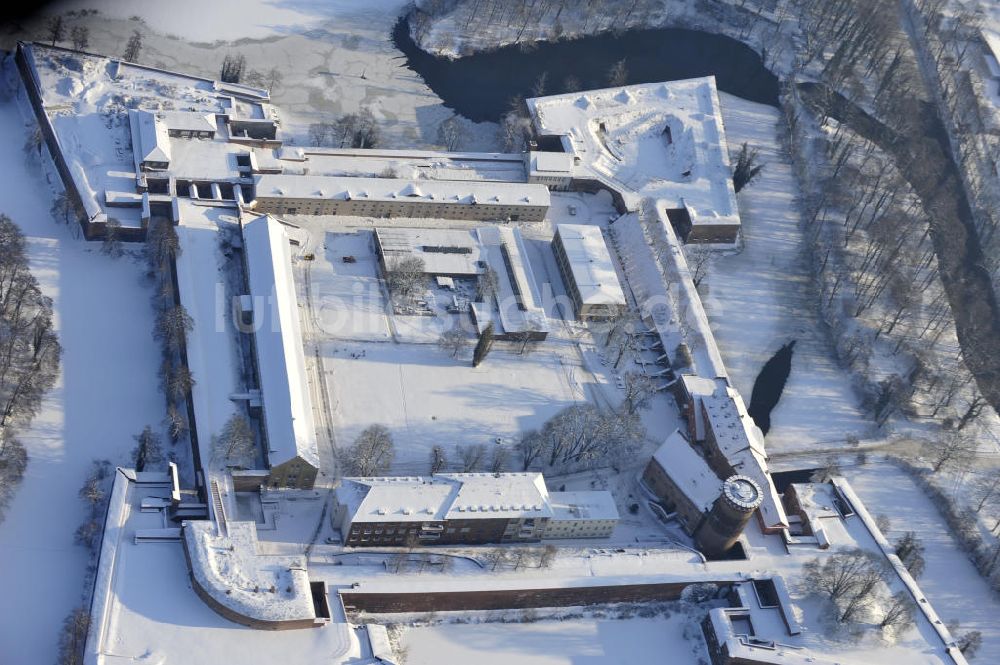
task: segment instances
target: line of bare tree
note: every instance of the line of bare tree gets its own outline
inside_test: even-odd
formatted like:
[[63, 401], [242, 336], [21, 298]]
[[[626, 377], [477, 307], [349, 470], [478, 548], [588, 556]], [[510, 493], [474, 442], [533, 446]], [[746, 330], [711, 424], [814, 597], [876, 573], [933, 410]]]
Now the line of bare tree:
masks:
[[373, 148], [378, 147], [381, 141], [381, 134], [375, 118], [370, 109], [364, 108], [356, 113], [350, 113], [342, 116], [331, 122], [319, 122], [310, 124], [308, 129], [309, 137], [311, 144], [317, 146], [329, 146], [343, 148]]

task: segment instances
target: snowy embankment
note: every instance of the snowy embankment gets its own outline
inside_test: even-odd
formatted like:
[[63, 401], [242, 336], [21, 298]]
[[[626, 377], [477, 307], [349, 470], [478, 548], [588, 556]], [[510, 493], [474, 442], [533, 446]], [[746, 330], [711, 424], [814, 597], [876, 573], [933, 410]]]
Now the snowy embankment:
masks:
[[987, 663], [1000, 663], [1000, 603], [956, 542], [936, 507], [906, 472], [888, 463], [879, 463], [854, 468], [849, 474], [851, 484], [873, 514], [883, 513], [891, 517], [891, 527], [884, 533], [891, 543], [907, 531], [915, 531], [925, 546], [926, 569], [919, 581], [921, 588], [937, 611], [947, 620], [958, 619], [961, 623], [959, 634], [971, 630], [981, 631], [983, 638], [983, 645], [974, 662]]
[[848, 374], [836, 364], [828, 338], [819, 321], [797, 201], [798, 186], [786, 150], [777, 141], [778, 110], [720, 93], [727, 136], [733, 151], [745, 142], [759, 150], [760, 162], [765, 165], [761, 176], [738, 195], [744, 242], [740, 253], [715, 255], [700, 290], [716, 339], [735, 386], [744, 395], [750, 396], [760, 367], [785, 343], [796, 339], [792, 370], [779, 403], [772, 414], [773, 426], [766, 439], [769, 451], [782, 452], [812, 448], [820, 444], [842, 444], [849, 433], [863, 434], [869, 425], [860, 410]]
[[54, 196], [45, 179], [57, 180], [52, 172], [43, 172], [34, 158], [28, 162], [20, 149], [27, 137], [25, 122], [13, 99], [0, 100], [0, 135], [8, 149], [4, 152], [0, 185], [0, 212], [7, 214], [23, 229], [28, 241], [31, 265], [44, 293], [52, 299], [57, 331], [64, 350], [61, 376], [55, 388], [45, 397], [39, 417], [19, 436], [31, 457], [24, 481], [11, 503], [0, 533], [0, 585], [11, 602], [0, 626], [0, 648], [4, 663], [15, 665], [54, 662], [60, 626], [69, 609], [79, 604], [89, 551], [74, 543], [74, 531], [88, 514], [78, 492], [94, 458], [107, 458], [114, 464], [127, 464], [135, 442], [132, 437], [148, 424], [158, 427], [164, 416], [163, 399], [157, 389], [158, 349], [151, 337], [152, 311], [140, 261], [127, 256], [117, 260], [101, 254], [98, 246], [76, 238], [75, 227], [57, 225], [48, 213]]

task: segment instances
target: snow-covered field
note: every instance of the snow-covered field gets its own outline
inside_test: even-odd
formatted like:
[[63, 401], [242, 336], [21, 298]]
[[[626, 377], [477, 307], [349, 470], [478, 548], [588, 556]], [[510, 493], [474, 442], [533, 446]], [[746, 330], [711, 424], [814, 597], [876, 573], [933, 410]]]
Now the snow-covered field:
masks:
[[848, 474], [851, 483], [872, 514], [882, 513], [890, 517], [892, 527], [884, 534], [892, 543], [907, 531], [915, 531], [925, 546], [926, 569], [919, 581], [921, 588], [938, 612], [946, 621], [957, 620], [962, 624], [959, 633], [976, 629], [983, 634], [983, 645], [974, 663], [1000, 663], [1000, 602], [951, 535], [945, 522], [933, 504], [914, 481], [902, 470], [888, 463], [875, 463], [853, 469]]
[[[437, 144], [438, 124], [453, 115], [417, 75], [407, 68], [405, 60], [391, 42], [391, 30], [407, 3], [401, 0], [220, 0], [206, 3], [192, 0], [164, 3], [121, 0], [73, 0], [46, 10], [50, 13], [87, 9], [99, 9], [100, 15], [66, 18], [67, 31], [77, 25], [90, 29], [89, 51], [119, 57], [129, 36], [137, 29], [144, 37], [139, 63], [217, 79], [225, 55], [245, 55], [248, 68], [265, 74], [275, 67], [284, 80], [272, 90], [272, 98], [282, 111], [282, 129], [300, 144], [307, 144], [307, 126], [313, 122], [332, 122], [338, 115], [370, 109], [378, 121], [385, 147], [425, 147]], [[493, 150], [496, 140], [496, 124], [463, 122], [469, 133], [465, 148]], [[43, 21], [37, 21], [13, 38], [46, 41]], [[12, 49], [14, 39], [0, 37], [0, 44]]]
[[714, 257], [700, 291], [723, 357], [735, 385], [749, 403], [755, 378], [766, 361], [786, 342], [796, 340], [791, 373], [778, 406], [772, 413], [772, 428], [766, 439], [770, 451], [802, 450], [821, 444], [837, 445], [851, 432], [863, 435], [869, 424], [859, 412], [848, 374], [837, 366], [817, 316], [796, 201], [797, 184], [785, 151], [778, 144], [775, 125], [780, 115], [776, 109], [719, 93], [730, 150], [737, 151], [744, 141], [759, 149], [760, 161], [766, 165], [760, 177], [738, 195], [745, 245], [739, 253]]
[[[132, 0], [67, 0], [49, 9], [50, 13], [96, 9], [108, 16], [121, 19], [139, 17], [149, 26], [167, 35], [182, 35], [189, 41], [206, 43], [237, 40], [242, 38], [257, 39], [277, 35], [305, 32], [319, 23], [347, 12], [356, 11], [359, 3], [348, 0], [213, 0], [207, 3], [199, 0], [174, 0], [168, 3], [150, 2], [136, 2]], [[407, 4], [400, 0], [377, 0], [365, 3], [366, 7], [382, 12], [395, 12]]]
[[[390, 428], [396, 442], [396, 459], [391, 471], [404, 475], [426, 473], [432, 445], [441, 444], [450, 453], [459, 445], [481, 444], [493, 447], [498, 436], [510, 448], [522, 431], [537, 427], [561, 409], [585, 397], [581, 369], [564, 363], [560, 355], [543, 350], [524, 357], [497, 346], [479, 368], [472, 368], [467, 358], [457, 360], [435, 346], [408, 344], [368, 344], [361, 346], [329, 343], [326, 362], [330, 392], [333, 398], [338, 445], [349, 445], [366, 426], [380, 423]], [[355, 358], [350, 354], [365, 351], [364, 358]]]
[[507, 665], [512, 662], [521, 665], [601, 665], [661, 662], [667, 653], [671, 665], [695, 665], [706, 655], [700, 643], [694, 643], [684, 638], [684, 627], [691, 620], [683, 615], [674, 615], [667, 618], [646, 619], [634, 618], [625, 620], [588, 618], [515, 624], [500, 623], [478, 624], [446, 624], [408, 629], [403, 636], [402, 645], [407, 651], [406, 664], [411, 665], [434, 665], [438, 663], [474, 662], [480, 665]]
[[148, 290], [138, 261], [128, 257], [115, 260], [101, 254], [99, 245], [81, 241], [73, 228], [56, 224], [49, 214], [53, 196], [37, 163], [27, 163], [20, 148], [25, 142], [24, 122], [15, 104], [7, 98], [0, 102], [0, 137], [7, 148], [0, 157], [0, 211], [13, 219], [28, 237], [31, 266], [45, 294], [53, 299], [57, 330], [63, 350], [61, 379], [46, 397], [40, 415], [20, 437], [30, 456], [27, 472], [0, 528], [0, 585], [5, 599], [0, 631], [0, 661], [14, 665], [54, 662], [60, 626], [69, 609], [79, 604], [89, 553], [73, 541], [75, 528], [86, 518], [84, 504], [77, 494], [94, 458], [107, 458], [114, 464], [127, 464], [135, 435], [147, 424], [158, 427], [164, 415], [164, 403], [156, 385], [160, 351], [151, 336], [153, 323]]

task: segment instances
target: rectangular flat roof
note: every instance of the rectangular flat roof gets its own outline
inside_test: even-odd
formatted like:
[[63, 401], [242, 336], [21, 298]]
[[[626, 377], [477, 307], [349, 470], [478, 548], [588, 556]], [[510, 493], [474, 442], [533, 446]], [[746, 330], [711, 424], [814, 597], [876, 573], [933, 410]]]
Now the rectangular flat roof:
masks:
[[552, 520], [617, 520], [619, 515], [613, 495], [604, 489], [594, 491], [581, 491], [553, 492], [549, 495], [553, 513]]
[[347, 177], [303, 175], [263, 174], [254, 177], [257, 197], [334, 200], [352, 200], [433, 202], [476, 205], [513, 206], [537, 206], [548, 207], [550, 203], [549, 191], [544, 185], [490, 181], [411, 180], [391, 178]]
[[244, 248], [250, 293], [254, 298], [255, 344], [268, 443], [268, 459], [271, 467], [298, 457], [319, 469], [319, 456], [303, 350], [297, 301], [291, 266], [291, 252], [288, 238], [281, 224], [271, 216], [264, 216], [243, 225]]
[[557, 152], [531, 151], [529, 158], [531, 172], [546, 176], [550, 176], [563, 175], [568, 176], [573, 172], [574, 159], [572, 154]]
[[344, 478], [336, 491], [338, 502], [346, 506], [352, 516], [351, 521], [366, 522], [411, 522], [482, 518], [551, 517], [552, 511], [542, 473], [472, 473], [438, 474], [433, 476], [401, 477]]
[[391, 263], [393, 257], [415, 256], [424, 261], [426, 273], [434, 275], [461, 275], [474, 276], [484, 271], [479, 263], [482, 258], [482, 251], [479, 240], [474, 232], [461, 229], [419, 228], [403, 227], [376, 227], [375, 234], [387, 263]]
[[557, 224], [557, 230], [575, 283], [584, 304], [599, 304], [626, 305], [626, 300], [607, 246], [600, 228], [596, 226], [573, 224]]

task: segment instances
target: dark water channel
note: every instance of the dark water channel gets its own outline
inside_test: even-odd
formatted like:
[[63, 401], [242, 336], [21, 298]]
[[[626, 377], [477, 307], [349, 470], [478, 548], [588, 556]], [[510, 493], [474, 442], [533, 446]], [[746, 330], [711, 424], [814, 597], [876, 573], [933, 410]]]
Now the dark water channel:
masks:
[[765, 435], [769, 432], [771, 425], [770, 414], [780, 401], [785, 385], [790, 374], [793, 354], [796, 341], [792, 340], [780, 348], [763, 366], [755, 381], [748, 410], [749, 414]]
[[407, 22], [403, 18], [393, 30], [393, 43], [405, 54], [408, 64], [447, 105], [461, 115], [475, 121], [496, 121], [507, 111], [510, 99], [518, 95], [530, 98], [533, 85], [543, 73], [547, 73], [546, 94], [564, 93], [563, 83], [569, 76], [576, 77], [582, 90], [606, 87], [608, 71], [617, 61], [625, 59], [629, 84], [675, 80], [715, 74], [719, 90], [750, 100], [774, 106], [778, 106], [779, 84], [777, 77], [764, 67], [761, 57], [746, 45], [725, 36], [685, 29], [653, 29], [633, 30], [617, 35], [608, 33], [554, 42], [541, 42], [529, 52], [513, 45], [456, 59], [433, 56], [420, 49], [411, 38]]

